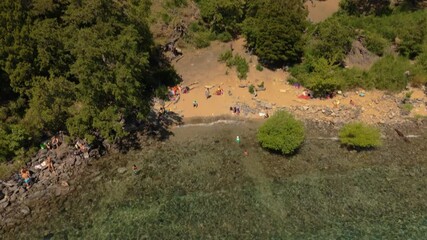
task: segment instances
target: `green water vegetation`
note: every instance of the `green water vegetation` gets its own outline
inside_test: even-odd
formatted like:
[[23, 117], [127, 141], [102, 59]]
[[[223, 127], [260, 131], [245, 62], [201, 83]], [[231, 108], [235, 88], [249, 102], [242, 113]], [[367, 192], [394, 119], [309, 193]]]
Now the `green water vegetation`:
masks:
[[354, 149], [368, 149], [376, 147], [381, 146], [381, 136], [380, 131], [378, 128], [359, 122], [351, 123], [344, 125], [341, 129], [339, 133], [339, 137], [341, 144]]
[[[49, 234], [54, 239], [203, 239], [210, 237], [220, 239], [424, 239], [427, 233], [426, 220], [427, 205], [425, 201], [427, 197], [425, 173], [427, 166], [425, 157], [427, 136], [425, 127], [420, 138], [406, 145], [397, 137], [393, 129], [383, 130], [386, 137], [383, 147], [373, 151], [363, 151], [356, 154], [341, 147], [339, 142], [315, 137], [308, 137], [295, 155], [285, 157], [265, 151], [257, 144], [256, 133], [259, 123], [242, 122], [237, 124], [219, 124], [212, 127], [190, 127], [177, 129], [174, 139], [158, 146], [149, 146], [126, 154], [108, 155], [104, 161], [94, 161], [92, 166], [72, 185], [78, 188], [66, 197], [60, 195], [48, 205], [49, 211], [36, 213], [36, 206], [28, 217], [29, 223], [16, 226], [15, 231], [6, 232], [2, 237], [6, 239], [42, 239]], [[323, 129], [316, 125], [307, 124], [307, 136], [331, 137], [336, 136], [336, 128]], [[142, 173], [135, 175], [130, 172], [132, 164], [136, 164]], [[125, 166], [130, 170], [124, 174], [117, 174], [117, 168]], [[233, 144], [237, 134], [242, 137], [242, 144]], [[93, 181], [96, 172], [101, 176], [101, 181]]]
[[301, 146], [304, 141], [305, 136], [303, 123], [295, 119], [290, 113], [283, 111], [278, 111], [263, 124], [259, 129], [257, 136], [257, 138], [262, 147], [271, 150], [276, 151], [288, 155], [293, 153]]
[[97, 136], [106, 139], [115, 140], [127, 135], [123, 123], [144, 120], [150, 109], [152, 99], [156, 91], [179, 81], [177, 74], [165, 61], [159, 69], [159, 56], [147, 23], [149, 0], [124, 1], [20, 1], [6, 0], [0, 2], [0, 57], [0, 113], [0, 162], [9, 160], [36, 146], [45, 138], [62, 130], [66, 130], [71, 136], [85, 138], [90, 142]]

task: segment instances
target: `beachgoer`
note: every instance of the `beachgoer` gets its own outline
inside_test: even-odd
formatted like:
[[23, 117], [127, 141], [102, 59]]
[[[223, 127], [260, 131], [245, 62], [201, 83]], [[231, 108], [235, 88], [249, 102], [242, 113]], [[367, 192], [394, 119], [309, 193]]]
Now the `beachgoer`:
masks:
[[235, 107], [233, 107], [233, 113], [236, 114], [237, 112], [237, 108]]
[[134, 174], [137, 174], [138, 170], [137, 166], [134, 164], [132, 168]]
[[240, 113], [240, 109], [241, 108], [237, 107], [236, 112], [237, 115], [241, 114]]
[[57, 136], [53, 136], [51, 139], [51, 143], [53, 148], [56, 149], [59, 145], [59, 140]]
[[195, 99], [193, 102], [193, 107], [197, 108], [198, 107], [198, 103]]
[[233, 107], [231, 105], [229, 109], [232, 113], [233, 111]]
[[236, 143], [240, 144], [240, 137], [238, 135], [236, 138]]
[[209, 88], [206, 88], [205, 93], [206, 98], [207, 100], [210, 96], [210, 93]]
[[49, 155], [46, 160], [46, 164], [48, 168], [49, 171], [51, 172], [55, 171], [53, 164], [53, 163], [52, 159]]
[[269, 116], [268, 111], [264, 116], [264, 118], [269, 118]]
[[20, 171], [20, 173], [23, 180], [24, 178], [24, 182], [26, 189], [28, 189], [32, 186], [30, 185], [31, 183], [31, 178], [29, 170], [25, 168], [22, 168]]
[[355, 105], [353, 100], [351, 98], [350, 102], [351, 103], [349, 104], [354, 106]]

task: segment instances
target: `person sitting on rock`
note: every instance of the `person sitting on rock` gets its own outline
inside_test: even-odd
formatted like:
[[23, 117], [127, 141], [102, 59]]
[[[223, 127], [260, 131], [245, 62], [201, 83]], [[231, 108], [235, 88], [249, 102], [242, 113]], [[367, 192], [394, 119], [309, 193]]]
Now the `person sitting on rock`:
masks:
[[51, 139], [51, 144], [54, 149], [56, 149], [59, 145], [59, 138], [57, 136], [53, 136]]
[[24, 182], [26, 189], [28, 189], [32, 186], [30, 185], [31, 183], [31, 178], [29, 170], [25, 168], [22, 168], [20, 171], [20, 173], [23, 180], [24, 178]]

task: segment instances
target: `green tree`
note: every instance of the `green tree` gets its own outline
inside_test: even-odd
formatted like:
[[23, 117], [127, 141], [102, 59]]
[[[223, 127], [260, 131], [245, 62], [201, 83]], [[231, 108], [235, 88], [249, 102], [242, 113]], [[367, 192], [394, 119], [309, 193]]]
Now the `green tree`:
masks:
[[5, 0], [0, 2], [0, 69], [6, 73], [9, 80], [11, 88], [18, 94], [25, 95], [29, 88], [30, 87], [29, 80], [33, 76], [36, 69], [33, 59], [34, 59], [33, 42], [30, 37], [31, 23], [30, 11], [31, 1], [29, 0], [22, 0], [18, 1], [12, 0]]
[[75, 102], [75, 84], [66, 80], [64, 77], [47, 79], [40, 77], [41, 79], [34, 81], [34, 85], [31, 89], [30, 94], [29, 107], [23, 119], [24, 124], [28, 132], [37, 139], [45, 133], [54, 134], [61, 130], [65, 129], [65, 123], [69, 115], [68, 109]]
[[318, 41], [314, 48], [314, 52], [315, 56], [320, 57], [326, 58], [330, 62], [336, 63], [340, 63], [351, 48], [351, 45], [354, 34], [353, 30], [347, 26], [345, 26], [336, 19], [334, 17], [333, 19], [329, 19], [324, 22], [320, 23], [316, 32], [316, 40]]
[[372, 14], [379, 15], [390, 12], [390, 4], [391, 4], [390, 0], [342, 0], [340, 3], [340, 8], [347, 13], [351, 15], [355, 15], [357, 16], [364, 15], [368, 15]]
[[304, 140], [304, 128], [302, 123], [294, 118], [290, 113], [283, 111], [278, 111], [271, 117], [260, 127], [258, 131], [257, 138], [261, 145], [261, 146], [270, 150], [282, 152], [280, 153], [284, 154], [292, 154], [300, 147]]
[[266, 65], [280, 65], [286, 63], [298, 62], [302, 55], [304, 43], [303, 38], [303, 34], [307, 25], [306, 19], [307, 13], [303, 6], [303, 2], [299, 0], [259, 0], [248, 3], [247, 10], [247, 16], [243, 23], [243, 33], [245, 34], [248, 48], [253, 50]]
[[235, 38], [240, 32], [240, 28], [239, 24], [243, 21], [244, 13], [244, 7], [245, 1], [241, 0], [202, 0], [199, 2], [200, 12], [203, 19], [209, 26], [213, 32], [218, 33], [228, 32]]
[[381, 145], [380, 131], [376, 128], [362, 123], [350, 123], [341, 128], [339, 133], [339, 137], [342, 144], [349, 147], [362, 149], [365, 148], [370, 148], [377, 147]]

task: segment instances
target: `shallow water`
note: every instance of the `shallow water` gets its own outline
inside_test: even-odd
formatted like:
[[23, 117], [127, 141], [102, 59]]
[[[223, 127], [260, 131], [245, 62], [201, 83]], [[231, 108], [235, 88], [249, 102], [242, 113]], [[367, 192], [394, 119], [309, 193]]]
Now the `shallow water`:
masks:
[[[223, 122], [214, 124], [196, 125], [174, 129], [174, 135], [167, 141], [152, 147], [133, 151], [125, 155], [115, 154], [99, 160], [87, 170], [86, 176], [72, 184], [79, 187], [65, 198], [54, 199], [43, 213], [32, 214], [30, 224], [18, 227], [14, 233], [5, 234], [4, 238], [96, 239], [157, 239], [224, 238], [228, 239], [337, 238], [406, 238], [421, 239], [427, 235], [427, 176], [427, 136], [425, 128], [403, 129], [406, 133], [419, 136], [408, 144], [394, 135], [392, 130], [382, 130], [385, 137], [384, 145], [377, 150], [357, 153], [341, 148], [335, 138], [338, 131], [334, 128], [318, 128], [314, 125], [307, 126], [307, 140], [296, 156], [286, 157], [269, 153], [261, 149], [254, 139], [259, 123], [249, 122]], [[131, 167], [135, 163], [140, 169], [139, 174], [132, 174]], [[125, 167], [130, 170], [123, 174], [117, 173], [117, 167]], [[240, 136], [241, 144], [235, 142], [236, 136]], [[250, 154], [244, 157], [245, 149]]]

